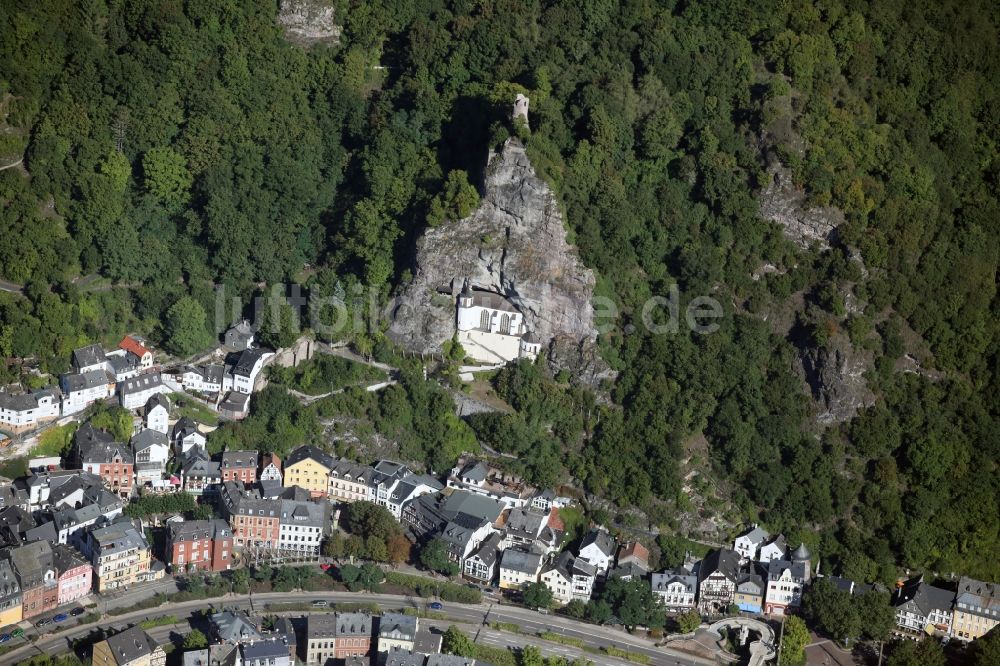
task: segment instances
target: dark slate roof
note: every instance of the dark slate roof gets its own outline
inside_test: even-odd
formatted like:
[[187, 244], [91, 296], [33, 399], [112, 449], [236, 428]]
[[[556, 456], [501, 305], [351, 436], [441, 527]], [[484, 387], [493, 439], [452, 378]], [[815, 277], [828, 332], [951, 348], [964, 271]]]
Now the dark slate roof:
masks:
[[222, 469], [243, 468], [251, 468], [256, 470], [258, 466], [258, 459], [259, 455], [256, 450], [240, 450], [236, 451], [227, 451], [222, 454], [221, 465]]
[[793, 579], [805, 579], [805, 563], [802, 561], [791, 561], [775, 559], [767, 562], [767, 575], [770, 580], [775, 580], [779, 578], [785, 570], [789, 570]]
[[311, 445], [306, 445], [298, 448], [291, 452], [285, 459], [283, 465], [285, 469], [306, 459], [311, 459], [318, 462], [326, 468], [331, 469], [336, 466], [336, 462], [330, 455]]
[[737, 591], [744, 593], [755, 594], [764, 594], [766, 587], [765, 583], [761, 576], [754, 573], [746, 573], [741, 576], [737, 582]]
[[257, 349], [248, 349], [241, 352], [232, 369], [233, 374], [249, 377], [254, 367], [263, 356], [271, 352], [266, 349], [259, 348]]
[[1000, 584], [991, 582], [985, 582], [963, 576], [959, 581], [956, 603], [962, 611], [996, 620], [1000, 617]]
[[488, 567], [493, 565], [497, 560], [499, 553], [498, 548], [502, 540], [500, 533], [493, 533], [483, 541], [472, 555], [482, 561], [484, 565]]
[[924, 583], [922, 575], [909, 580], [897, 591], [895, 605], [900, 606], [911, 602], [926, 616], [936, 609], [950, 610], [956, 598], [955, 592]]
[[232, 537], [232, 530], [226, 521], [218, 519], [210, 520], [187, 520], [180, 522], [173, 522], [169, 523], [170, 538], [171, 542], [209, 539], [213, 540]]
[[284, 639], [276, 637], [273, 637], [262, 640], [256, 640], [248, 642], [243, 642], [241, 648], [244, 662], [255, 660], [268, 659], [275, 659], [289, 656], [289, 648], [287, 643]]
[[82, 463], [108, 464], [113, 462], [117, 455], [124, 464], [134, 464], [134, 458], [132, 453], [127, 445], [113, 441], [111, 442], [97, 442], [93, 443], [88, 446], [81, 447], [80, 458]]
[[131, 371], [137, 371], [141, 364], [140, 359], [130, 353], [124, 354], [114, 354], [107, 357], [107, 360], [116, 375]]
[[379, 666], [423, 666], [426, 656], [421, 653], [403, 649], [397, 646], [394, 646], [389, 652], [379, 652]]
[[676, 582], [681, 583], [685, 588], [685, 592], [694, 593], [697, 582], [697, 577], [685, 569], [679, 568], [677, 569], [667, 570], [661, 573], [654, 573], [651, 577], [651, 587], [654, 592], [660, 590], [666, 590], [669, 585]]
[[168, 446], [167, 436], [159, 431], [147, 428], [142, 430], [131, 438], [131, 444], [134, 452], [136, 453], [156, 445]]
[[147, 414], [154, 408], [158, 406], [161, 406], [169, 412], [170, 406], [169, 401], [165, 395], [161, 393], [157, 393], [150, 397], [145, 406]]
[[[238, 642], [244, 640], [260, 640], [262, 636], [256, 624], [245, 611], [237, 611], [225, 610], [211, 615], [210, 620], [215, 633], [221, 641], [232, 642]], [[285, 652], [287, 653], [287, 646]]]
[[467, 478], [477, 482], [485, 481], [488, 473], [488, 468], [482, 461], [474, 461], [467, 464], [460, 473], [460, 477], [464, 479]]
[[93, 370], [82, 373], [67, 374], [62, 376], [63, 384], [68, 392], [77, 392], [103, 385], [113, 384], [116, 381], [104, 370]]
[[0, 392], [0, 409], [5, 409], [18, 412], [32, 410], [38, 407], [38, 403], [36, 397], [31, 394], [12, 394], [5, 392]]
[[162, 386], [162, 377], [160, 373], [153, 373], [137, 376], [122, 383], [121, 390], [123, 395], [138, 393], [157, 388]]
[[416, 616], [401, 613], [387, 612], [380, 617], [378, 631], [380, 637], [401, 638], [412, 640], [416, 633], [417, 629], [417, 620]]
[[614, 554], [615, 550], [614, 540], [607, 531], [595, 528], [589, 531], [584, 538], [580, 547], [581, 551], [589, 545], [596, 545], [600, 551], [610, 557]]
[[721, 573], [727, 578], [735, 582], [738, 578], [740, 574], [740, 555], [734, 551], [729, 549], [720, 549], [711, 552], [704, 558], [699, 569], [699, 582], [707, 578], [717, 571]]
[[542, 559], [540, 554], [527, 552], [515, 549], [509, 548], [504, 550], [501, 556], [501, 567], [505, 569], [516, 571], [523, 573], [534, 573], [538, 571]]
[[496, 293], [484, 291], [473, 291], [473, 305], [484, 308], [507, 312], [518, 313], [518, 309], [505, 297]]
[[188, 417], [184, 416], [179, 419], [174, 425], [171, 431], [171, 434], [174, 439], [181, 439], [193, 433], [197, 433], [201, 434], [197, 427], [197, 423]]
[[76, 549], [66, 544], [57, 543], [53, 545], [53, 558], [55, 567], [59, 576], [72, 569], [83, 566], [89, 566], [89, 564]]
[[119, 664], [124, 664], [152, 654], [159, 645], [140, 627], [134, 627], [106, 639], [108, 644]]
[[72, 354], [72, 361], [74, 366], [79, 368], [102, 363], [106, 360], [106, 355], [100, 345], [96, 344], [92, 344], [87, 346], [74, 350]]

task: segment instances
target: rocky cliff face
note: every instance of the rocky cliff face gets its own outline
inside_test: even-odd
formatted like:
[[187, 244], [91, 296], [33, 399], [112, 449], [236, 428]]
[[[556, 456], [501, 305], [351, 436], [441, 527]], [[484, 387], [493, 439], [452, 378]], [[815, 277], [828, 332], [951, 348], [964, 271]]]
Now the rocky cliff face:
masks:
[[871, 353], [855, 349], [845, 334], [839, 333], [832, 336], [826, 347], [802, 350], [801, 355], [806, 380], [819, 409], [816, 419], [821, 424], [826, 425], [844, 422], [853, 418], [860, 410], [873, 404], [874, 396], [868, 386], [864, 375], [872, 365]]
[[339, 43], [342, 27], [336, 24], [336, 19], [333, 8], [328, 0], [280, 0], [277, 21], [283, 27], [289, 40], [299, 44], [306, 45], [322, 42], [333, 44]]
[[481, 203], [470, 217], [428, 229], [417, 247], [414, 278], [397, 301], [389, 336], [411, 351], [436, 352], [455, 333], [456, 298], [467, 278], [474, 289], [493, 291], [507, 297], [523, 314], [527, 325], [547, 349], [554, 368], [566, 368], [588, 381], [595, 381], [608, 370], [596, 351], [596, 332], [591, 301], [595, 280], [592, 272], [582, 265], [574, 248], [567, 242], [561, 211], [549, 186], [537, 176], [520, 141], [511, 137], [498, 154], [489, 155]]
[[786, 237], [805, 250], [815, 243], [823, 249], [829, 249], [835, 239], [836, 229], [844, 220], [843, 212], [833, 207], [808, 207], [806, 200], [806, 195], [793, 184], [790, 172], [775, 159], [768, 167], [768, 171], [772, 176], [772, 183], [758, 194], [758, 200], [761, 216], [782, 226]]

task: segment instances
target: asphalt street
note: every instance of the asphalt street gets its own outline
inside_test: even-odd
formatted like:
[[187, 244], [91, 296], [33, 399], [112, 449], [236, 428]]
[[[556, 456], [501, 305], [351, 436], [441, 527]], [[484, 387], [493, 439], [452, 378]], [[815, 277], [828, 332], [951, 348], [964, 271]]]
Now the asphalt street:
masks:
[[[543, 615], [524, 608], [446, 603], [442, 611], [449, 620], [425, 620], [423, 624], [445, 629], [451, 621], [467, 624], [466, 629], [484, 644], [502, 647], [514, 647], [527, 644], [537, 645], [545, 654], [576, 658], [581, 656], [601, 664], [623, 664], [621, 660], [579, 650], [573, 647], [539, 639], [533, 635], [543, 631], [552, 631], [580, 640], [591, 649], [611, 646], [648, 656], [651, 663], [663, 666], [707, 666], [716, 662], [653, 646], [651, 642], [633, 637], [613, 628], [582, 624], [555, 615]], [[322, 599], [335, 603], [377, 603], [382, 609], [425, 608], [427, 600], [416, 597], [374, 594], [296, 592], [237, 595], [220, 598], [168, 604], [155, 609], [140, 610], [88, 625], [71, 627], [56, 632], [56, 627], [45, 627], [33, 645], [26, 643], [0, 657], [2, 663], [13, 663], [38, 654], [56, 654], [68, 650], [73, 640], [85, 636], [96, 627], [110, 627], [120, 629], [143, 620], [168, 615], [187, 618], [192, 612], [208, 607], [251, 608], [260, 613], [265, 603], [300, 603], [305, 599]], [[131, 591], [109, 603], [114, 607], [169, 589], [170, 581], [163, 581], [157, 590], [144, 588]], [[521, 634], [493, 630], [483, 624], [490, 622], [505, 622], [520, 626]], [[156, 640], [167, 641], [175, 627], [156, 627], [149, 631]]]

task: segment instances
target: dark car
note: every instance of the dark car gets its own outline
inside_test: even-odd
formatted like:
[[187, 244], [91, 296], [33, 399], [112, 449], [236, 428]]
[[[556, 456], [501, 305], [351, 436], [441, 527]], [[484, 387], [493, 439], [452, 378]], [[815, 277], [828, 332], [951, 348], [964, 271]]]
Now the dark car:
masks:
[[81, 607], [76, 607], [70, 611], [70, 615], [74, 617], [76, 617], [84, 613], [86, 611]]
[[46, 618], [37, 622], [35, 626], [38, 627], [42, 627], [47, 625], [51, 623], [51, 619]]
[[57, 623], [60, 623], [65, 621], [68, 619], [68, 615], [64, 613], [60, 613], [53, 617], [52, 620]]
[[431, 602], [428, 607], [434, 610], [439, 610], [443, 608], [443, 605], [439, 602]]
[[0, 634], [0, 643], [4, 643], [12, 639], [10, 635], [11, 634]]

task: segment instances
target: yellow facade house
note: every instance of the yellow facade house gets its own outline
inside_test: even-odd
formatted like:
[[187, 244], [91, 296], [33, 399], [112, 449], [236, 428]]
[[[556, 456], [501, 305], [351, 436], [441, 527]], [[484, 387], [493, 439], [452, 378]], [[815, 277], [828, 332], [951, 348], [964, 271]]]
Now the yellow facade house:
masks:
[[157, 644], [146, 632], [139, 627], [134, 627], [93, 645], [92, 666], [164, 666], [166, 661], [166, 655], [162, 647]]
[[283, 473], [283, 487], [297, 486], [310, 492], [312, 497], [325, 497], [328, 493], [330, 472], [336, 464], [332, 457], [313, 446], [302, 446], [295, 450], [285, 459]]
[[23, 616], [22, 609], [22, 594], [19, 583], [8, 560], [4, 559], [0, 561], [0, 626], [5, 626], [21, 621]]
[[88, 534], [92, 556], [91, 562], [95, 571], [95, 587], [98, 592], [127, 587], [138, 582], [144, 582], [152, 579], [150, 548], [144, 536], [131, 523], [123, 521], [93, 531]]
[[1000, 623], [1000, 584], [984, 582], [966, 577], [960, 577], [954, 608], [951, 635], [965, 641], [976, 640], [988, 633]]

